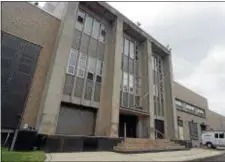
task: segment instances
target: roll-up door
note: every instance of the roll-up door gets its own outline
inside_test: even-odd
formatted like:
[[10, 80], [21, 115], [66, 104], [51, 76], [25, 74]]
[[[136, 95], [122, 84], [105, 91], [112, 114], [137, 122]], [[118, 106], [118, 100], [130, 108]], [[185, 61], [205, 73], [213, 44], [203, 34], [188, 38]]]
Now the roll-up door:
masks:
[[90, 135], [94, 135], [95, 121], [96, 116], [96, 112], [94, 109], [77, 106], [75, 105], [71, 106], [67, 106], [63, 105], [62, 107], [61, 105], [59, 116], [57, 125], [56, 134], [75, 135], [86, 135], [86, 136]]

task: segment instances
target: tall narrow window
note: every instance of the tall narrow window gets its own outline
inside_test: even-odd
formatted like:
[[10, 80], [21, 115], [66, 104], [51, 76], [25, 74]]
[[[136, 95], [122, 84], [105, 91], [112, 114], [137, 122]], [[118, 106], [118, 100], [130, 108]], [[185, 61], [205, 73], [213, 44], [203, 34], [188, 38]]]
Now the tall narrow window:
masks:
[[132, 42], [130, 42], [130, 47], [129, 45], [130, 51], [130, 58], [134, 59], [134, 43]]
[[101, 77], [102, 73], [103, 62], [99, 60], [97, 60], [97, 70], [96, 71], [97, 75], [100, 75]]
[[100, 30], [100, 35], [99, 39], [101, 42], [105, 42], [106, 40], [106, 30], [104, 25], [102, 24], [101, 23]]
[[94, 22], [93, 26], [92, 37], [96, 39], [98, 39], [100, 30], [100, 22], [99, 21], [95, 19]]
[[129, 56], [129, 41], [126, 39], [125, 38], [124, 45], [124, 54], [127, 56]]
[[90, 35], [91, 33], [92, 26], [93, 20], [93, 18], [89, 15], [87, 15], [86, 18], [84, 29], [84, 33], [87, 33], [85, 34]]
[[87, 55], [83, 53], [80, 53], [79, 61], [78, 68], [77, 76], [83, 78], [84, 78], [85, 74], [86, 65], [87, 59]]
[[123, 88], [124, 92], [128, 92], [128, 73], [124, 72], [123, 75]]
[[67, 73], [70, 74], [74, 75], [75, 73], [75, 68], [77, 57], [78, 51], [74, 49], [72, 49], [71, 48], [70, 53], [68, 60], [67, 69]]
[[83, 11], [79, 10], [78, 13], [76, 24], [75, 26], [76, 28], [77, 29], [81, 31], [82, 31], [84, 22], [85, 14]]
[[129, 92], [132, 93], [134, 92], [134, 79], [133, 75], [129, 74]]
[[96, 63], [95, 62], [95, 58], [91, 57], [89, 57], [88, 60], [88, 72], [87, 79], [92, 80], [93, 80], [94, 76], [95, 68]]

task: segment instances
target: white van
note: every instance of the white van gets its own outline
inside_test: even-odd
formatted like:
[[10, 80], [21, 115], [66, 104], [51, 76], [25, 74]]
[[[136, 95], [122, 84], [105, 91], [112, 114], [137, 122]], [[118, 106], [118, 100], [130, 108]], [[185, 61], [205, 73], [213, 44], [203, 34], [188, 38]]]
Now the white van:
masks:
[[225, 130], [220, 131], [216, 131], [212, 130], [214, 131], [206, 131], [202, 133], [201, 138], [201, 142], [203, 146], [207, 146], [209, 148], [224, 147], [225, 147]]

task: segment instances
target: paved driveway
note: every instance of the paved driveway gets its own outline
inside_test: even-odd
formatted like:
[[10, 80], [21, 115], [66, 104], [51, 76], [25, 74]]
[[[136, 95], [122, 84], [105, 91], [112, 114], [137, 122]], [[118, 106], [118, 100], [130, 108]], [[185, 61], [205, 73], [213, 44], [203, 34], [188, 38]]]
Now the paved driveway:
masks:
[[216, 156], [225, 153], [224, 151], [220, 151], [208, 149], [193, 149], [189, 150], [181, 151], [167, 152], [149, 153], [129, 154], [123, 154], [111, 152], [83, 152], [77, 153], [79, 152], [73, 153], [55, 153], [47, 154], [47, 158], [46, 161], [189, 161], [201, 158], [206, 158], [212, 156]]

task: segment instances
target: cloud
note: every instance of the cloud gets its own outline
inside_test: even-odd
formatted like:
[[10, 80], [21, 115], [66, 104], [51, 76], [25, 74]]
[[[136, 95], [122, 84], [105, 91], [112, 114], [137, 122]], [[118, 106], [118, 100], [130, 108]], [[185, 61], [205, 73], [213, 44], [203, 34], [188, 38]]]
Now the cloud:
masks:
[[220, 3], [206, 2], [196, 3], [198, 2], [173, 2], [175, 3], [167, 2], [109, 2], [116, 8], [134, 22], [138, 21], [142, 24], [141, 27], [158, 40], [165, 45], [169, 44], [172, 49], [172, 55], [174, 78], [182, 84], [202, 95], [208, 98], [209, 108], [224, 115], [225, 115], [224, 98], [225, 100], [225, 76], [224, 78], [225, 70], [225, 61], [224, 59], [225, 53], [224, 49], [225, 45], [225, 20], [225, 3], [221, 2]]
[[178, 80], [181, 83], [199, 93], [202, 94], [208, 98], [209, 98], [209, 106], [214, 108], [213, 109], [222, 114], [225, 114], [225, 106], [224, 108], [225, 102], [225, 50], [225, 43], [224, 46], [215, 46], [211, 49], [209, 51], [206, 56], [195, 69], [195, 71], [189, 75]]

